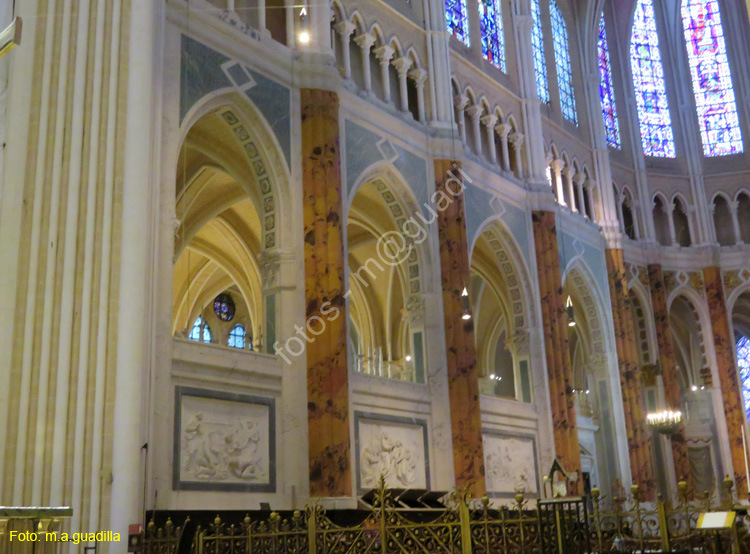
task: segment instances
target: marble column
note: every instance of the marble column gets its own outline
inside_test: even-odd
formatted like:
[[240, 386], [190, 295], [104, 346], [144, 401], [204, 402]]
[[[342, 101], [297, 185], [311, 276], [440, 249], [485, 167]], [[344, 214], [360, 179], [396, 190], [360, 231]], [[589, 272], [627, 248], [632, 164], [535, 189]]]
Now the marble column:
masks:
[[745, 471], [745, 460], [742, 439], [742, 428], [745, 423], [742, 400], [735, 361], [735, 342], [732, 336], [720, 268], [710, 267], [703, 270], [704, 279], [716, 357], [718, 368], [718, 373], [729, 440], [732, 464], [734, 472], [735, 490], [740, 498], [748, 498], [748, 491]]
[[622, 249], [606, 249], [606, 255], [615, 339], [626, 426], [632, 478], [634, 484], [638, 484], [643, 492], [645, 499], [653, 499], [655, 483], [651, 452], [652, 444], [651, 433], [646, 424], [642, 379], [640, 370], [635, 329], [628, 292]]
[[418, 120], [421, 122], [425, 122], [425, 109], [424, 88], [424, 84], [427, 77], [427, 71], [421, 68], [413, 68], [408, 73], [408, 77], [414, 81], [417, 91], [418, 115]]
[[[581, 467], [571, 361], [569, 354], [568, 324], [563, 291], [555, 216], [555, 212], [543, 211], [533, 211], [532, 218], [540, 294], [544, 340], [556, 457], [567, 472], [575, 471], [580, 475]], [[575, 493], [580, 492], [581, 484], [580, 479], [577, 484], [579, 491], [569, 491]]]
[[[658, 349], [658, 359], [661, 366], [662, 378], [667, 409], [679, 410], [681, 405], [681, 398], [677, 370], [675, 363], [675, 351], [669, 317], [665, 284], [661, 264], [649, 264], [648, 271], [651, 299]], [[670, 437], [674, 463], [675, 473], [678, 480], [690, 481], [691, 476], [685, 438], [684, 423], [680, 423], [676, 432]]]
[[477, 370], [473, 319], [463, 320], [464, 300], [461, 295], [464, 288], [469, 286], [470, 275], [468, 246], [460, 169], [458, 162], [437, 158], [434, 162], [436, 180], [441, 274], [450, 409], [455, 477], [457, 488], [467, 487], [476, 499], [482, 497], [486, 491]]
[[346, 322], [344, 302], [345, 280], [339, 138], [339, 102], [336, 93], [317, 89], [301, 89], [301, 141], [304, 242], [305, 300], [307, 322], [320, 318], [326, 323], [314, 342], [307, 344], [308, 422], [310, 497], [339, 497], [352, 495], [351, 482], [348, 381], [346, 349]]

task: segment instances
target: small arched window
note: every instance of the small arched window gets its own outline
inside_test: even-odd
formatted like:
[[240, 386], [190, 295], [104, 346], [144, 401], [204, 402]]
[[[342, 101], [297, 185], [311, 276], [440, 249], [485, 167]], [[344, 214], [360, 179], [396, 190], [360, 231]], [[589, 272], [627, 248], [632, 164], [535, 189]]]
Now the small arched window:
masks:
[[532, 28], [531, 35], [532, 41], [535, 76], [537, 87], [538, 97], [541, 102], [547, 104], [550, 100], [545, 57], [540, 5], [538, 0], [531, 0]]
[[236, 324], [230, 331], [228, 341], [228, 346], [233, 348], [244, 349], [245, 345], [246, 333], [244, 325], [240, 324]]
[[562, 13], [555, 0], [550, 0], [550, 10], [554, 50], [561, 107], [563, 117], [578, 126], [577, 113], [573, 81], [567, 27]]
[[683, 247], [687, 247], [691, 246], [691, 241], [689, 219], [686, 210], [679, 199], [675, 198], [674, 202], [673, 219], [675, 231], [675, 236], [678, 244]]
[[653, 217], [656, 239], [659, 244], [663, 246], [670, 246], [672, 242], [669, 227], [669, 221], [665, 206], [660, 196], [654, 198]]
[[713, 219], [717, 241], [720, 246], [729, 246], [735, 244], [734, 230], [732, 216], [729, 206], [725, 198], [721, 195], [717, 195], [714, 201]]
[[212, 334], [209, 325], [199, 316], [195, 321], [194, 325], [189, 336], [190, 340], [201, 342], [210, 343], [212, 342]]
[[506, 73], [505, 50], [505, 45], [503, 29], [503, 23], [501, 7], [501, 0], [480, 0], [478, 4], [479, 9], [480, 29], [483, 58], [502, 71]]

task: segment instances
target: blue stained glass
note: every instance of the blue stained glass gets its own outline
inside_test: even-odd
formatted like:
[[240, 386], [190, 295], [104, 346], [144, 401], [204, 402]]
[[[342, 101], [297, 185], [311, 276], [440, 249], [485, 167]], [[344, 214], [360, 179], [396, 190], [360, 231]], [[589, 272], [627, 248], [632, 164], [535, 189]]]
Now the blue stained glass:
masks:
[[241, 324], [236, 324], [231, 330], [229, 334], [228, 341], [228, 346], [233, 348], [244, 349], [245, 345], [245, 335], [246, 337], [245, 327]]
[[730, 70], [718, 4], [716, 0], [683, 0], [681, 12], [696, 105], [705, 156], [719, 156], [742, 153], [743, 146]]
[[578, 124], [575, 98], [569, 49], [567, 27], [563, 16], [555, 0], [550, 0], [550, 6], [551, 22], [556, 66], [561, 107], [562, 112], [564, 117], [575, 124]]
[[736, 343], [736, 348], [737, 364], [739, 372], [745, 411], [750, 419], [750, 340], [746, 337], [742, 336]]
[[478, 4], [479, 10], [481, 40], [483, 57], [502, 71], [506, 73], [505, 47], [503, 29], [503, 24], [501, 6], [501, 0], [479, 0]]
[[208, 343], [212, 343], [212, 336], [210, 328], [207, 323], [204, 322], [200, 316], [196, 320], [189, 336], [190, 341], [191, 340]]
[[539, 0], [531, 0], [531, 11], [533, 22], [531, 35], [532, 41], [534, 68], [539, 100], [544, 103], [550, 103], [546, 64], [544, 55], [543, 36]]
[[447, 28], [448, 32], [454, 36], [459, 40], [468, 46], [470, 45], [466, 0], [445, 0], [445, 12]]
[[610, 59], [606, 34], [604, 14], [602, 13], [599, 25], [598, 52], [598, 61], [600, 77], [600, 95], [605, 132], [606, 141], [609, 146], [617, 149], [621, 148], [621, 143], [612, 76]]
[[675, 157], [675, 147], [662, 66], [652, 0], [638, 0], [635, 10], [630, 48], [633, 79], [643, 149], [645, 156], [664, 157]]

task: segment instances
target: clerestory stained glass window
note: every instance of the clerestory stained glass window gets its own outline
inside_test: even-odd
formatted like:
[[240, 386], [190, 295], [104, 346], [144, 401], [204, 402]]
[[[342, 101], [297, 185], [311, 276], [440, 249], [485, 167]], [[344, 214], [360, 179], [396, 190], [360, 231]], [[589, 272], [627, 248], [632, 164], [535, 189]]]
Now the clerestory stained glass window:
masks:
[[468, 46], [470, 45], [468, 21], [467, 13], [466, 0], [445, 0], [445, 13], [448, 33], [449, 32], [459, 40]]
[[562, 114], [568, 120], [577, 125], [578, 123], [569, 49], [567, 27], [563, 16], [555, 0], [550, 0], [550, 9], [552, 32], [559, 92]]
[[722, 24], [717, 0], [683, 0], [681, 12], [696, 105], [705, 156], [719, 156], [742, 153], [743, 146]]
[[674, 139], [666, 92], [663, 67], [660, 55], [658, 38], [652, 0], [638, 0], [635, 10], [630, 46], [631, 66], [643, 149], [645, 156], [664, 157], [675, 157]]
[[608, 146], [618, 149], [621, 148], [621, 141], [615, 99], [614, 88], [612, 80], [611, 64], [609, 55], [605, 24], [604, 14], [603, 12], [599, 24], [598, 47], [598, 61], [600, 77], [600, 96], [606, 141]]
[[737, 364], [740, 375], [740, 380], [745, 411], [750, 419], [750, 339], [742, 335], [736, 344], [736, 348]]
[[531, 35], [532, 41], [534, 68], [539, 100], [544, 103], [550, 103], [546, 64], [544, 54], [543, 35], [539, 0], [531, 0], [531, 11], [533, 22]]
[[478, 4], [480, 23], [480, 28], [483, 58], [505, 73], [506, 71], [505, 46], [501, 5], [501, 0], [479, 0]]
[[212, 343], [212, 334], [210, 328], [206, 322], [199, 316], [195, 321], [194, 325], [189, 336], [190, 341], [191, 340], [208, 343]]

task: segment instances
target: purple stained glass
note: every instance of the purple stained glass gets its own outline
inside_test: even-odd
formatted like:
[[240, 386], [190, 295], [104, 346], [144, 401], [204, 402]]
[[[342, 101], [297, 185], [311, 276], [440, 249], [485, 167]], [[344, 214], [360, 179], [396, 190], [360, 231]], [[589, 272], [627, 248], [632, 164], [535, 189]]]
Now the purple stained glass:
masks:
[[531, 11], [533, 22], [531, 35], [532, 41], [534, 68], [537, 87], [538, 97], [541, 102], [546, 104], [550, 102], [548, 83], [546, 63], [545, 59], [543, 41], [543, 35], [539, 0], [531, 0]]
[[445, 0], [445, 12], [447, 28], [448, 32], [469, 47], [470, 42], [469, 37], [468, 21], [466, 4], [466, 0]]
[[635, 10], [630, 46], [631, 64], [643, 151], [646, 156], [675, 158], [675, 147], [660, 53], [652, 0], [638, 0]]
[[604, 14], [602, 13], [599, 25], [598, 52], [598, 60], [600, 79], [600, 96], [605, 133], [607, 145], [613, 148], [621, 149], [621, 141], [612, 79], [611, 66], [606, 33]]
[[746, 337], [742, 336], [736, 343], [736, 347], [737, 365], [739, 370], [745, 411], [750, 419], [750, 340]]
[[483, 58], [505, 73], [506, 71], [505, 49], [501, 5], [501, 0], [479, 0], [478, 4], [480, 24], [480, 28]]
[[726, 47], [717, 0], [683, 0], [681, 12], [691, 75], [704, 152], [705, 156], [719, 156], [742, 153], [743, 146]]
[[550, 10], [554, 51], [562, 115], [568, 120], [577, 125], [577, 114], [568, 41], [568, 33], [564, 18], [555, 0], [550, 0]]

